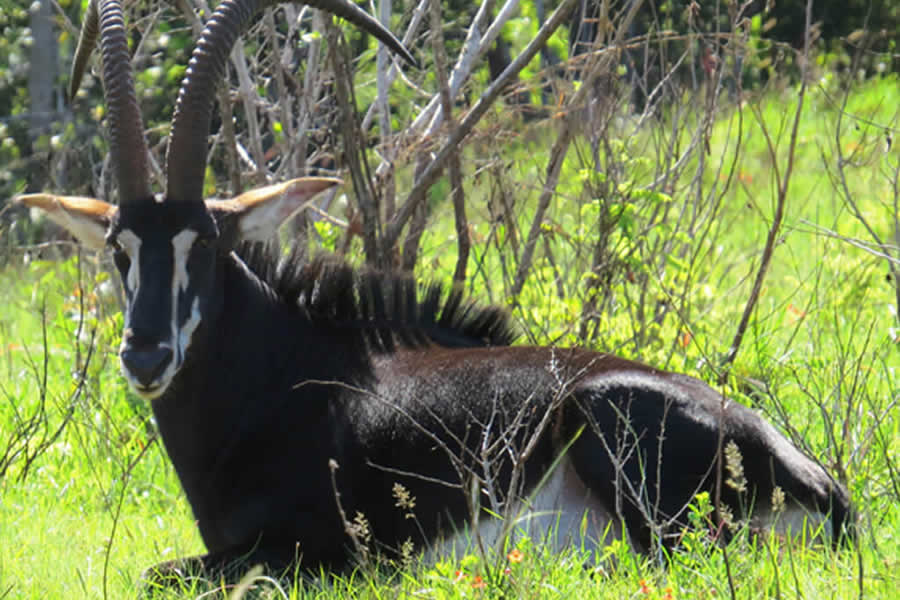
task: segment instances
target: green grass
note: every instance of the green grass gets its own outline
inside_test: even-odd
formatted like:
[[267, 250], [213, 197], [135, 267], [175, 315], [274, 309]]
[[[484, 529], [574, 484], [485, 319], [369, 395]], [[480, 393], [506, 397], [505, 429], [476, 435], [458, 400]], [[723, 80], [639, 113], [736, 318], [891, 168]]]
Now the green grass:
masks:
[[[867, 241], [870, 236], [849, 211], [823, 165], [835, 163], [835, 143], [854, 155], [846, 184], [881, 237], [892, 237], [890, 171], [900, 160], [897, 144], [885, 152], [884, 128], [897, 130], [898, 81], [884, 79], [862, 83], [849, 99], [843, 137], [835, 141], [837, 84], [827, 81], [809, 90], [800, 130], [782, 237], [726, 390], [755, 407], [846, 480], [860, 513], [859, 548], [837, 550], [739, 536], [727, 547], [728, 565], [738, 598], [893, 598], [900, 587], [900, 479], [897, 474], [900, 439], [900, 327], [884, 260], [826, 232]], [[93, 255], [59, 261], [11, 261], [0, 273], [0, 455], [15, 428], [40, 407], [45, 355], [42, 323], [46, 323], [46, 432], [69, 417], [68, 425], [31, 464], [16, 459], [0, 482], [0, 598], [121, 598], [135, 596], [141, 571], [154, 563], [204, 550], [162, 445], [153, 442], [148, 407], [130, 395], [118, 374], [115, 353], [121, 326], [115, 296]], [[743, 137], [730, 186], [714, 216], [692, 234], [677, 231], [675, 216], [684, 208], [713, 206], [708, 191], [725, 181], [708, 168], [698, 184], [689, 180], [698, 167], [696, 155], [662, 197], [640, 192], [656, 168], [652, 151], [664, 136], [663, 125], [629, 137], [625, 121], [615, 154], [626, 175], [606, 198], [588, 191], [604, 189], [581, 138], [570, 151], [561, 184], [545, 223], [547, 246], [539, 246], [531, 278], [512, 309], [531, 341], [575, 345], [586, 288], [584, 279], [602, 211], [615, 207], [610, 246], [616, 269], [601, 290], [607, 294], [593, 346], [714, 381], [716, 365], [726, 353], [755, 275], [776, 197], [774, 165], [784, 168], [797, 89], [771, 89], [742, 105]], [[719, 598], [731, 595], [724, 554], [704, 533], [693, 532], [675, 554], [648, 560], [615, 543], [599, 563], [576, 548], [557, 556], [524, 539], [516, 544], [520, 561], [510, 562], [508, 548], [484, 559], [476, 553], [400, 569], [363, 570], [330, 582], [274, 586], [259, 581], [263, 597], [318, 598]], [[509, 138], [476, 139], [463, 155], [467, 174], [484, 167], [480, 179], [466, 179], [473, 245], [468, 285], [482, 299], [507, 303], [513, 231], [523, 243], [555, 131], [545, 124], [514, 127]], [[424, 279], [450, 280], [457, 246], [443, 180], [432, 194], [433, 219], [423, 238], [418, 275]], [[729, 108], [710, 130], [707, 159], [731, 165], [739, 109]], [[487, 208], [500, 185], [515, 199], [514, 222], [491, 226]], [[206, 587], [170, 593], [168, 597], [199, 597]], [[763, 124], [778, 144], [774, 157], [765, 145]], [[494, 172], [487, 161], [500, 155], [505, 162]], [[91, 333], [96, 331], [95, 350], [87, 361]], [[653, 319], [662, 304], [670, 308], [661, 319]], [[671, 243], [672, 252], [662, 253], [656, 244]], [[666, 219], [653, 211], [669, 207]]]

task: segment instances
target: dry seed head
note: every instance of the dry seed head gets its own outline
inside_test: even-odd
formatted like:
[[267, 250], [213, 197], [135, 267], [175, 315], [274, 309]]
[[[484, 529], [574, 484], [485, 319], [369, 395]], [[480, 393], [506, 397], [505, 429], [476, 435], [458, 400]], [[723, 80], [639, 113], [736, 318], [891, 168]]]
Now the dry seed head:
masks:
[[404, 568], [408, 568], [412, 565], [415, 549], [412, 540], [408, 537], [401, 545], [399, 551], [401, 564]]
[[348, 533], [364, 545], [368, 545], [371, 540], [371, 532], [369, 524], [363, 513], [357, 512], [352, 522], [349, 526], [350, 531]]
[[772, 504], [772, 510], [774, 514], [781, 513], [785, 508], [785, 504], [786, 498], [785, 494], [783, 490], [780, 486], [775, 486], [772, 492], [772, 496], [771, 500]]
[[742, 493], [747, 491], [747, 483], [742, 464], [742, 456], [738, 446], [732, 439], [725, 447], [724, 451], [725, 461], [725, 467], [729, 476], [725, 483], [737, 492]]
[[730, 507], [722, 503], [719, 509], [719, 514], [722, 522], [728, 529], [733, 530], [735, 529], [735, 518], [733, 512]]
[[404, 486], [398, 482], [393, 484], [392, 490], [392, 494], [396, 501], [394, 505], [406, 511], [405, 518], [413, 518], [414, 516], [413, 512], [416, 505], [416, 500]]

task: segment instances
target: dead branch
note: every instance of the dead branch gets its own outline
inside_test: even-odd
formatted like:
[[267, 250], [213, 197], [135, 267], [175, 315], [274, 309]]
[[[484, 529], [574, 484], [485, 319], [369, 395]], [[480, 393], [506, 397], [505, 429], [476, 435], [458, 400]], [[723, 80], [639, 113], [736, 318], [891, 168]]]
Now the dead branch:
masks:
[[532, 41], [523, 51], [485, 91], [463, 120], [454, 130], [423, 173], [418, 177], [406, 200], [386, 227], [383, 242], [386, 247], [392, 247], [399, 237], [400, 232], [412, 215], [413, 211], [424, 198], [427, 191], [440, 175], [447, 161], [460, 143], [471, 131], [487, 110], [500, 96], [502, 92], [543, 46], [552, 34], [563, 22], [577, 0], [563, 0]]

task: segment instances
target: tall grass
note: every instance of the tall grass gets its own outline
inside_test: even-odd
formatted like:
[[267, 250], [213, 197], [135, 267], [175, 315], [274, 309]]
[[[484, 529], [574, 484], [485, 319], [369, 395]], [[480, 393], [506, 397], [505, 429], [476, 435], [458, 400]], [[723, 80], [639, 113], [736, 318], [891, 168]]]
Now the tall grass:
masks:
[[[764, 92], [722, 112], [706, 135], [706, 151], [691, 158], [667, 185], [651, 190], [644, 184], [660, 172], [654, 152], [663, 144], [685, 145], [690, 128], [670, 129], [673, 118], [696, 123], [697, 113], [677, 114], [678, 106], [637, 128], [623, 111], [610, 120], [609, 170], [598, 169], [587, 137], [577, 137], [547, 214], [531, 274], [518, 296], [509, 295], [516, 267], [510, 249], [524, 241], [555, 132], [553, 122], [513, 123], [500, 110], [488, 118], [510, 136], [477, 138], [462, 156], [471, 177], [467, 181], [471, 247], [468, 284], [476, 297], [509, 305], [529, 342], [588, 345], [715, 381], [748, 297], [777, 198], [772, 168], [784, 159], [787, 125], [797, 97], [796, 87], [772, 85]], [[900, 586], [900, 476], [897, 465], [900, 340], [894, 284], [885, 258], [863, 248], [871, 234], [848, 205], [847, 190], [872, 228], [887, 240], [894, 236], [890, 201], [897, 192], [890, 175], [900, 160], [897, 144], [886, 149], [883, 132], [897, 131], [897, 79], [884, 77], [856, 86], [843, 111], [851, 125], [835, 136], [842, 87], [827, 79], [810, 88], [799, 126], [794, 170], [781, 235], [739, 353], [721, 390], [764, 413], [848, 485], [861, 514], [856, 548], [801, 547], [767, 534], [736, 536], [729, 544], [730, 571], [740, 598], [894, 597]], [[162, 560], [204, 551], [190, 513], [153, 428], [148, 407], [130, 395], [117, 373], [115, 354], [121, 325], [115, 285], [100, 256], [76, 255], [66, 247], [45, 249], [43, 259], [24, 260], [24, 251], [0, 272], [0, 454], [25, 419], [40, 414], [39, 429], [0, 479], [0, 598], [121, 598], [136, 595], [141, 570]], [[304, 598], [489, 597], [718, 598], [729, 594], [724, 558], [710, 531], [708, 499], [698, 498], [693, 514], [697, 525], [674, 553], [639, 558], [618, 542], [596, 557], [576, 547], [556, 556], [528, 538], [483, 557], [476, 552], [396, 568], [384, 566], [322, 581], [254, 582], [248, 596]], [[456, 232], [443, 180], [431, 191], [429, 227], [422, 233], [418, 276], [449, 281], [456, 266]], [[232, 592], [216, 585], [165, 593], [163, 597], [213, 597]], [[844, 166], [844, 190], [834, 169], [837, 145], [859, 159]], [[597, 270], [591, 250], [602, 242], [606, 262]], [[337, 237], [320, 223], [322, 245], [334, 247]]]

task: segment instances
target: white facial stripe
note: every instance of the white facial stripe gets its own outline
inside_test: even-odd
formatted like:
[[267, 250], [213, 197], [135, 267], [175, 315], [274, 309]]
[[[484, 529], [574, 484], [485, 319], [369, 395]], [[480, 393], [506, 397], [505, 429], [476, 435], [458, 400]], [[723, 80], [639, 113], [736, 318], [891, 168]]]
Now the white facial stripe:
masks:
[[175, 356], [159, 379], [161, 381], [170, 381], [174, 376], [176, 371], [181, 365], [183, 361], [184, 355], [190, 343], [192, 334], [200, 322], [199, 299], [195, 298], [192, 305], [191, 314], [189, 318], [181, 329], [176, 339], [177, 344], [174, 350]]
[[118, 233], [117, 239], [119, 243], [123, 248], [128, 256], [130, 261], [130, 266], [126, 278], [126, 284], [132, 294], [136, 293], [139, 286], [140, 278], [140, 260], [139, 253], [141, 245], [141, 239], [129, 229], [124, 229]]
[[198, 235], [196, 231], [186, 229], [173, 237], [172, 241], [174, 262], [173, 277], [173, 295], [177, 297], [177, 292], [188, 288], [187, 259], [188, 255]]
[[178, 324], [178, 303], [179, 293], [187, 289], [189, 284], [189, 275], [187, 271], [187, 262], [190, 251], [199, 234], [195, 230], [186, 229], [173, 237], [172, 241], [174, 266], [173, 270], [172, 293], [172, 340], [176, 345], [176, 357], [172, 364], [173, 369], [180, 366], [194, 331], [199, 324], [200, 320], [199, 301], [195, 297], [191, 307], [191, 315], [181, 328]]
[[181, 329], [178, 338], [178, 348], [180, 356], [182, 360], [189, 345], [194, 331], [201, 321], [199, 305], [199, 299], [195, 298], [193, 303], [190, 317]]

